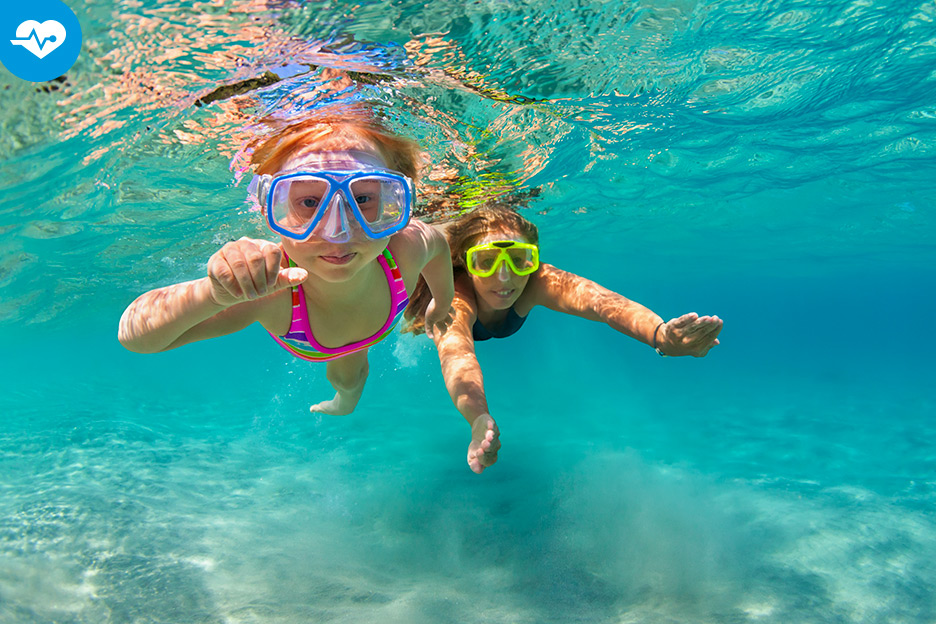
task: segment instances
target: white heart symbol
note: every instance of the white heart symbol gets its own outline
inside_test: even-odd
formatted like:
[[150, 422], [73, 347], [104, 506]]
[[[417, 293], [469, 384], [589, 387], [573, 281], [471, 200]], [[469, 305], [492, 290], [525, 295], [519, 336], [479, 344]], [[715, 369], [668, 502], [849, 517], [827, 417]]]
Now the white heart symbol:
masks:
[[66, 30], [60, 23], [54, 20], [50, 20], [40, 23], [34, 20], [26, 20], [17, 27], [16, 33], [17, 39], [11, 40], [12, 44], [22, 46], [40, 59], [46, 56], [64, 43], [66, 36]]

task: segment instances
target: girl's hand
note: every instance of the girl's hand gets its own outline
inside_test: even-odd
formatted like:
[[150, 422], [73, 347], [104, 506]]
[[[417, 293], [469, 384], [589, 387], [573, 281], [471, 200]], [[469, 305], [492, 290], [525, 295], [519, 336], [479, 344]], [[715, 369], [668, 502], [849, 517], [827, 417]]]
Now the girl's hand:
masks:
[[454, 320], [454, 310], [451, 306], [446, 310], [436, 310], [436, 300], [433, 298], [428, 304], [425, 317], [425, 331], [427, 336], [431, 339], [433, 338], [433, 333], [437, 327], [440, 335], [444, 335], [448, 328]]
[[717, 337], [723, 326], [723, 322], [718, 316], [699, 316], [695, 313], [689, 313], [676, 318], [672, 319], [660, 327], [657, 339], [657, 345], [666, 356], [676, 356], [691, 355], [695, 357], [704, 357], [711, 348], [719, 344]]
[[207, 267], [211, 298], [216, 303], [225, 307], [238, 303], [263, 297], [279, 290], [301, 284], [308, 276], [307, 270], [297, 267], [282, 269], [281, 264], [283, 253], [279, 246], [269, 241], [251, 239], [244, 237], [239, 240], [227, 243], [209, 259]]

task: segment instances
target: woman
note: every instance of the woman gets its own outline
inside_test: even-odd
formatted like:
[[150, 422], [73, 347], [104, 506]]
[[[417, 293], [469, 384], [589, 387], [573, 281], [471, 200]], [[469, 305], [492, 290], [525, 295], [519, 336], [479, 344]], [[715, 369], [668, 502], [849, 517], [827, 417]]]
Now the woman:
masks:
[[454, 320], [445, 332], [427, 332], [423, 320], [432, 295], [421, 281], [417, 286], [405, 315], [411, 321], [407, 329], [416, 333], [428, 333], [437, 346], [447, 389], [456, 407], [473, 429], [467, 456], [469, 467], [478, 474], [496, 461], [500, 446], [498, 426], [490, 414], [485, 396], [482, 373], [475, 352], [475, 341], [508, 337], [520, 329], [532, 309], [539, 306], [605, 323], [618, 331], [655, 348], [660, 355], [703, 357], [716, 344], [724, 321], [715, 316], [682, 315], [667, 322], [647, 308], [582, 277], [539, 262], [538, 231], [533, 224], [509, 208], [489, 207], [475, 210], [451, 224], [447, 230], [455, 278]]

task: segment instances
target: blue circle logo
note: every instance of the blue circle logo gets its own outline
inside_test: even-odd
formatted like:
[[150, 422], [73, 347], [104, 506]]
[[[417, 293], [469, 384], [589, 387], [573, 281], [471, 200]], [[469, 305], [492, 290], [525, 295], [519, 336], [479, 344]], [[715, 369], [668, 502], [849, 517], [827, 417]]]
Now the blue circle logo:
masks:
[[0, 11], [0, 62], [17, 77], [34, 82], [48, 81], [63, 75], [75, 64], [81, 48], [82, 36], [79, 22], [74, 12], [60, 0], [30, 0], [5, 6]]

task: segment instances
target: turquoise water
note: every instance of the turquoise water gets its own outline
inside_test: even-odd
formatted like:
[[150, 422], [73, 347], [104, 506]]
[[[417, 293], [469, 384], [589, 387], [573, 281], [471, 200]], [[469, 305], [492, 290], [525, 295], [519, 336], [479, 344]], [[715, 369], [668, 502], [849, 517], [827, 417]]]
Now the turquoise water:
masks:
[[[111, 1], [75, 5], [85, 36], [84, 51], [65, 84], [48, 93], [0, 72], [0, 617], [2, 622], [465, 622], [909, 622], [936, 622], [936, 416], [931, 318], [936, 280], [936, 143], [934, 5], [921, 2], [563, 2], [561, 6], [536, 2], [186, 3]], [[498, 463], [479, 477], [465, 467], [468, 429], [450, 404], [429, 342], [397, 335], [374, 348], [365, 399], [351, 417], [310, 417], [307, 406], [331, 395], [322, 368], [291, 360], [259, 328], [153, 357], [127, 353], [116, 342], [116, 323], [124, 307], [143, 290], [199, 276], [211, 252], [230, 238], [265, 235], [228, 166], [250, 114], [361, 99], [375, 102], [392, 127], [421, 141], [434, 173], [423, 186], [421, 213], [453, 178], [463, 197], [540, 189], [526, 213], [540, 226], [544, 260], [594, 279], [670, 317], [691, 310], [724, 317], [723, 343], [702, 360], [664, 358], [600, 325], [537, 309], [515, 338], [478, 345], [489, 397], [505, 443]], [[270, 69], [285, 79], [197, 107], [196, 100]], [[324, 67], [355, 71], [356, 85], [335, 90]]]

